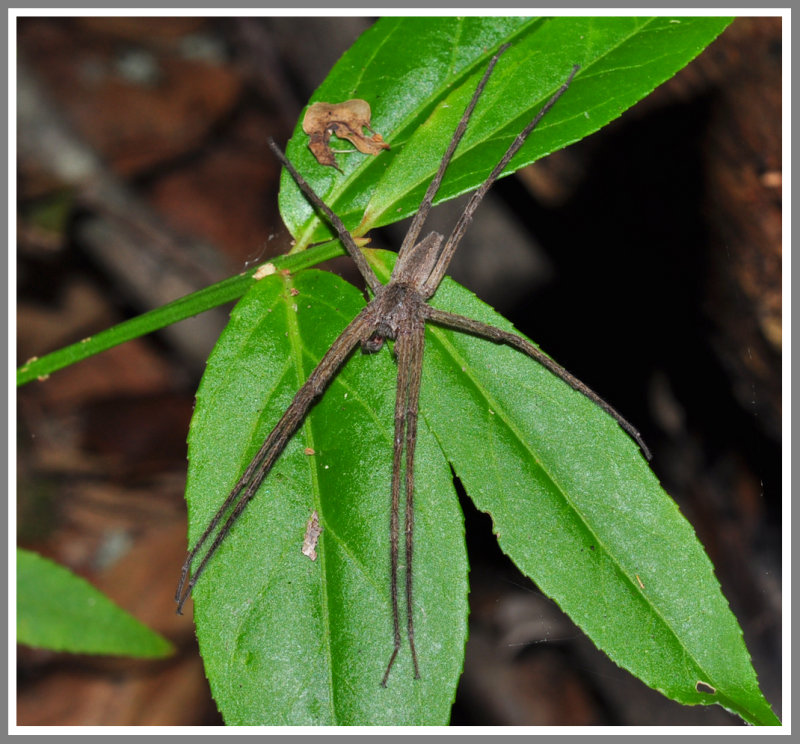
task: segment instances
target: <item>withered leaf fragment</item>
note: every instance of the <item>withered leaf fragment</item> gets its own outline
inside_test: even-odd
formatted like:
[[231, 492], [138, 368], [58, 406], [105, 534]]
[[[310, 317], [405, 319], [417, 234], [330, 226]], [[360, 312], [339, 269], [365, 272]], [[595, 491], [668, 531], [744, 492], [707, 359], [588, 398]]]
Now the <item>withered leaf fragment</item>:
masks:
[[[303, 122], [303, 130], [310, 138], [309, 147], [319, 163], [339, 169], [335, 156], [329, 144], [330, 134], [335, 134], [340, 138], [349, 140], [360, 152], [377, 156], [382, 150], [390, 148], [380, 135], [370, 128], [371, 110], [369, 104], [363, 99], [352, 99], [341, 103], [334, 104], [323, 102], [314, 103], [307, 109]], [[369, 137], [363, 134], [364, 128], [373, 134]]]

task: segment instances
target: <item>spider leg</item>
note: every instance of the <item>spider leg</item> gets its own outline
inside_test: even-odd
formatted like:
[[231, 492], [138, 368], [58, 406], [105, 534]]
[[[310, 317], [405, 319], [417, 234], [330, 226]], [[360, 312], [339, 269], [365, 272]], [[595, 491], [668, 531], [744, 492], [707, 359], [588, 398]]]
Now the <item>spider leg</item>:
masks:
[[528, 341], [520, 336], [467, 317], [439, 310], [426, 305], [425, 312], [426, 319], [436, 324], [461, 331], [499, 343], [504, 343], [524, 353], [539, 363], [574, 389], [584, 395], [616, 420], [619, 425], [632, 437], [649, 461], [652, 457], [651, 453], [638, 430], [609, 404], [582, 382]]
[[442, 250], [437, 263], [425, 285], [424, 294], [428, 297], [432, 296], [445, 274], [454, 253], [472, 219], [474, 212], [488, 191], [540, 121], [566, 91], [579, 68], [576, 64], [567, 79], [541, 109], [527, 126], [513, 141], [506, 152], [485, 181], [471, 197]]
[[399, 252], [402, 256], [404, 251], [415, 244], [422, 227], [431, 209], [433, 200], [441, 184], [445, 171], [451, 160], [455, 150], [462, 138], [478, 99], [482, 93], [499, 58], [506, 50], [510, 44], [504, 44], [492, 58], [468, 105], [463, 114], [433, 179], [430, 183], [418, 210], [404, 239]]
[[[177, 614], [181, 614], [182, 607], [215, 552], [247, 505], [255, 495], [288, 442], [300, 426], [309, 410], [331, 381], [354, 348], [375, 330], [374, 306], [369, 305], [362, 310], [333, 343], [300, 389], [243, 474], [214, 516], [204, 532], [186, 556], [176, 592]], [[192, 564], [232, 505], [233, 509], [217, 534], [189, 579]]]
[[348, 253], [355, 263], [360, 273], [369, 287], [374, 296], [382, 285], [361, 251], [356, 245], [351, 235], [340, 219], [323, 201], [299, 173], [270, 136], [267, 143], [273, 152], [290, 174], [313, 206], [321, 211], [335, 230]]
[[406, 409], [406, 542], [406, 592], [407, 614], [407, 634], [411, 651], [414, 670], [416, 680], [420, 677], [414, 638], [413, 605], [413, 568], [414, 490], [414, 459], [416, 446], [419, 399], [424, 351], [424, 322], [420, 322], [414, 327], [409, 339], [409, 362], [410, 370], [408, 382]]
[[394, 417], [395, 425], [391, 498], [390, 538], [391, 588], [394, 640], [393, 649], [381, 684], [385, 687], [401, 645], [398, 593], [398, 572], [400, 531], [399, 522], [400, 491], [403, 477], [403, 453], [405, 448], [405, 473], [406, 499], [405, 530], [407, 625], [415, 676], [420, 678], [414, 640], [412, 599], [413, 501], [414, 478], [413, 473], [417, 425], [418, 402], [424, 341], [424, 324], [418, 321], [413, 327], [400, 330], [394, 347], [398, 366], [397, 392]]
[[399, 498], [402, 475], [402, 465], [406, 420], [406, 400], [408, 383], [407, 376], [408, 368], [406, 335], [401, 333], [397, 338], [394, 349], [398, 366], [397, 386], [394, 419], [393, 462], [391, 494], [390, 535], [390, 583], [393, 625], [393, 649], [381, 684], [384, 688], [400, 648], [401, 640], [398, 600], [399, 511]]

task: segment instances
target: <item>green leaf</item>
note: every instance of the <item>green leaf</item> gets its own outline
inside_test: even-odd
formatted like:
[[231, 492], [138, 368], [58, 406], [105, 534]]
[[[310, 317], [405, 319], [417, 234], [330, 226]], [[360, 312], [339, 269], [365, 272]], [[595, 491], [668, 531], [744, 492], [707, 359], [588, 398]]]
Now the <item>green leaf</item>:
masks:
[[[368, 100], [372, 109], [372, 126], [392, 147], [375, 158], [357, 153], [338, 156], [343, 173], [317, 164], [307, 146], [308, 141], [299, 124], [287, 148], [288, 156], [321, 197], [357, 236], [415, 213], [463, 111], [491, 57], [502, 43], [510, 42], [476, 108], [471, 123], [449, 167], [435, 203], [457, 196], [479, 186], [514, 138], [567, 77], [574, 64], [582, 66], [569, 91], [550, 112], [505, 171], [506, 175], [601, 128], [673, 75], [708, 45], [731, 21], [725, 18], [567, 18], [382, 18], [347, 51], [309, 101], [337, 102], [356, 97]], [[287, 173], [283, 174], [280, 198], [281, 214], [296, 240], [294, 252], [333, 234], [329, 226], [317, 216]]]
[[75, 653], [100, 654], [140, 657], [161, 657], [169, 655], [174, 651], [172, 644], [115, 604], [105, 595], [64, 567], [30, 551], [17, 548], [17, 641], [25, 645]]
[[[439, 328], [428, 330], [420, 410], [475, 505], [491, 515], [501, 548], [612, 660], [667, 696], [683, 704], [720, 704], [752, 724], [775, 725], [781, 724], [761, 694], [739, 626], [720, 589], [711, 564], [693, 530], [656, 479], [638, 448], [609, 415], [533, 361], [511, 348]], [[512, 331], [514, 326], [449, 278], [439, 287], [432, 305]], [[385, 281], [394, 262], [392, 254], [380, 254], [383, 266], [375, 272]]]
[[[202, 576], [193, 593], [198, 638], [214, 696], [228, 724], [446, 724], [463, 662], [467, 608], [467, 571], [463, 525], [449, 467], [425, 423], [420, 427], [417, 455], [415, 586], [416, 636], [422, 679], [414, 681], [407, 646], [403, 647], [386, 689], [379, 686], [393, 645], [389, 568], [389, 518], [395, 372], [388, 349], [372, 356], [355, 353], [315, 408]], [[362, 294], [341, 279], [323, 272], [308, 271], [294, 276], [274, 275], [259, 282], [236, 307], [230, 323], [211, 356], [199, 390], [189, 441], [190, 466], [187, 485], [191, 543], [197, 538], [325, 350], [364, 304]], [[315, 510], [322, 528], [315, 562], [302, 553], [306, 525]]]
[[[378, 686], [391, 644], [388, 563], [388, 524], [394, 370], [386, 350], [369, 357], [356, 353], [316, 407], [210, 565], [194, 592], [198, 635], [213, 693], [228, 724], [385, 724], [445, 722], [463, 657], [466, 571], [460, 521], [443, 452], [479, 508], [491, 513], [502, 548], [613, 660], [671, 698], [687, 704], [720, 704], [755, 724], [779, 723], [759, 690], [740, 631], [690, 525], [660, 487], [637, 448], [608, 415], [522, 354], [480, 339], [429, 326], [421, 398], [421, 429], [416, 473], [418, 514], [415, 547], [415, 607], [422, 629], [416, 633], [423, 680], [413, 682], [405, 645], [386, 691]], [[329, 343], [364, 304], [360, 294], [337, 278], [314, 271], [266, 280], [240, 302], [203, 379], [191, 432], [189, 487], [191, 540], [195, 540]], [[510, 324], [448, 278], [435, 296], [434, 305], [510, 329]], [[316, 564], [301, 553], [305, 525], [315, 509], [323, 526]], [[395, 255], [376, 251], [370, 258], [381, 280], [388, 278]]]

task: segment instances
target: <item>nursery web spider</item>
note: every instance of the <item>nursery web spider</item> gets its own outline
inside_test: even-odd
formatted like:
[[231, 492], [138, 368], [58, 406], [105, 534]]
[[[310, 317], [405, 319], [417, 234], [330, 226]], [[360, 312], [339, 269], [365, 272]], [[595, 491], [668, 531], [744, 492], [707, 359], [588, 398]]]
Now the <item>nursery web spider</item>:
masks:
[[[448, 239], [434, 232], [416, 242], [450, 160], [465, 131], [474, 108], [500, 55], [505, 51], [507, 44], [492, 58], [461, 119], [400, 248], [397, 261], [388, 284], [383, 286], [339, 218], [324, 204], [271, 139], [268, 144], [312, 204], [323, 214], [336, 231], [374, 297], [333, 343], [299, 391], [186, 558], [176, 594], [179, 612], [216, 550], [253, 497], [292, 436], [298, 430], [310, 408], [326, 388], [358, 344], [364, 352], [377, 352], [389, 338], [393, 341], [398, 370], [395, 407], [390, 532], [391, 592], [394, 635], [393, 648], [381, 685], [385, 686], [401, 645], [401, 628], [398, 601], [398, 567], [400, 532], [400, 495], [405, 451], [405, 560], [406, 630], [416, 679], [420, 676], [414, 640], [412, 567], [414, 508], [414, 463], [425, 326], [429, 322], [514, 347], [538, 362], [611, 415], [637, 443], [649, 460], [649, 453], [638, 431], [604, 400], [524, 338], [478, 321], [432, 308], [427, 302], [440, 285], [453, 255], [480, 201], [535, 127], [567, 89], [579, 68], [575, 66], [566, 80], [518, 136], [485, 181], [472, 196]], [[192, 564], [230, 509], [230, 514], [219, 529], [190, 577]]]

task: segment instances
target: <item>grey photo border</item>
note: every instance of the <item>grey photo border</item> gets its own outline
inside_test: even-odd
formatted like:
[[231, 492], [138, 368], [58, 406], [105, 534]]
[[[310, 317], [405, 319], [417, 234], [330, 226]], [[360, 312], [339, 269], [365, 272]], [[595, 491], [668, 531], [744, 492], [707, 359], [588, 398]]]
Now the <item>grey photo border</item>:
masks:
[[[96, 729], [89, 727], [16, 727], [13, 675], [15, 656], [10, 617], [15, 604], [10, 592], [15, 586], [10, 573], [14, 566], [13, 553], [15, 530], [14, 486], [15, 474], [16, 401], [14, 380], [16, 364], [15, 333], [15, 254], [11, 249], [16, 236], [14, 215], [16, 191], [12, 118], [16, 112], [13, 86], [16, 18], [28, 15], [95, 15], [128, 13], [142, 16], [159, 14], [241, 16], [252, 10], [254, 15], [368, 15], [414, 15], [416, 10], [431, 14], [450, 15], [452, 11], [478, 12], [485, 7], [488, 15], [531, 12], [561, 14], [591, 13], [598, 10], [605, 14], [630, 14], [636, 11], [659, 14], [679, 12], [691, 15], [718, 13], [745, 16], [767, 15], [783, 17], [783, 36], [791, 42], [791, 8], [772, 4], [705, 2], [702, 8], [618, 2], [611, 7], [593, 0], [569, 8], [535, 7], [519, 0], [507, 0], [498, 8], [486, 8], [486, 4], [456, 0], [437, 0], [435, 7], [423, 2], [392, 3], [384, 6], [352, 0], [345, 7], [330, 0], [319, 0], [313, 3], [275, 4], [240, 2], [233, 9], [185, 2], [172, 2], [168, 8], [154, 8], [149, 4], [116, 6], [87, 2], [76, 8], [51, 4], [46, 7], [20, 5], [8, 8], [4, 23], [7, 50], [5, 83], [7, 114], [5, 122], [7, 189], [6, 231], [9, 241], [6, 275], [8, 298], [5, 311], [8, 398], [4, 401], [7, 420], [8, 525], [5, 578], [8, 602], [5, 620], [7, 644], [6, 713], [6, 730], [9, 735], [32, 734], [131, 734], [135, 736], [208, 734], [224, 734], [228, 732], [191, 727], [149, 729], [146, 734], [115, 727]], [[790, 600], [791, 552], [790, 541], [791, 517], [789, 497], [791, 493], [791, 415], [794, 410], [790, 407], [790, 416], [783, 421], [783, 482], [784, 532], [783, 550], [786, 597]], [[784, 118], [783, 183], [791, 201], [790, 123], [791, 109], [791, 74], [795, 67], [784, 60]], [[783, 399], [791, 402], [791, 322], [794, 318], [790, 307], [791, 269], [783, 274], [784, 301], [791, 311], [784, 319], [786, 352], [783, 359]], [[331, 731], [304, 728], [279, 732], [312, 736]], [[790, 689], [791, 658], [783, 669], [784, 689]], [[391, 729], [380, 733], [420, 734], [429, 732], [410, 729]], [[784, 213], [784, 234], [790, 237], [791, 208]], [[469, 732], [476, 734], [519, 733], [490, 728]], [[784, 704], [784, 726], [789, 733], [791, 704]], [[791, 634], [791, 623], [786, 621], [783, 631], [785, 649]], [[791, 622], [791, 605], [786, 605], [786, 620]], [[251, 733], [263, 733], [264, 729], [256, 729]], [[377, 733], [368, 730], [351, 733]]]

